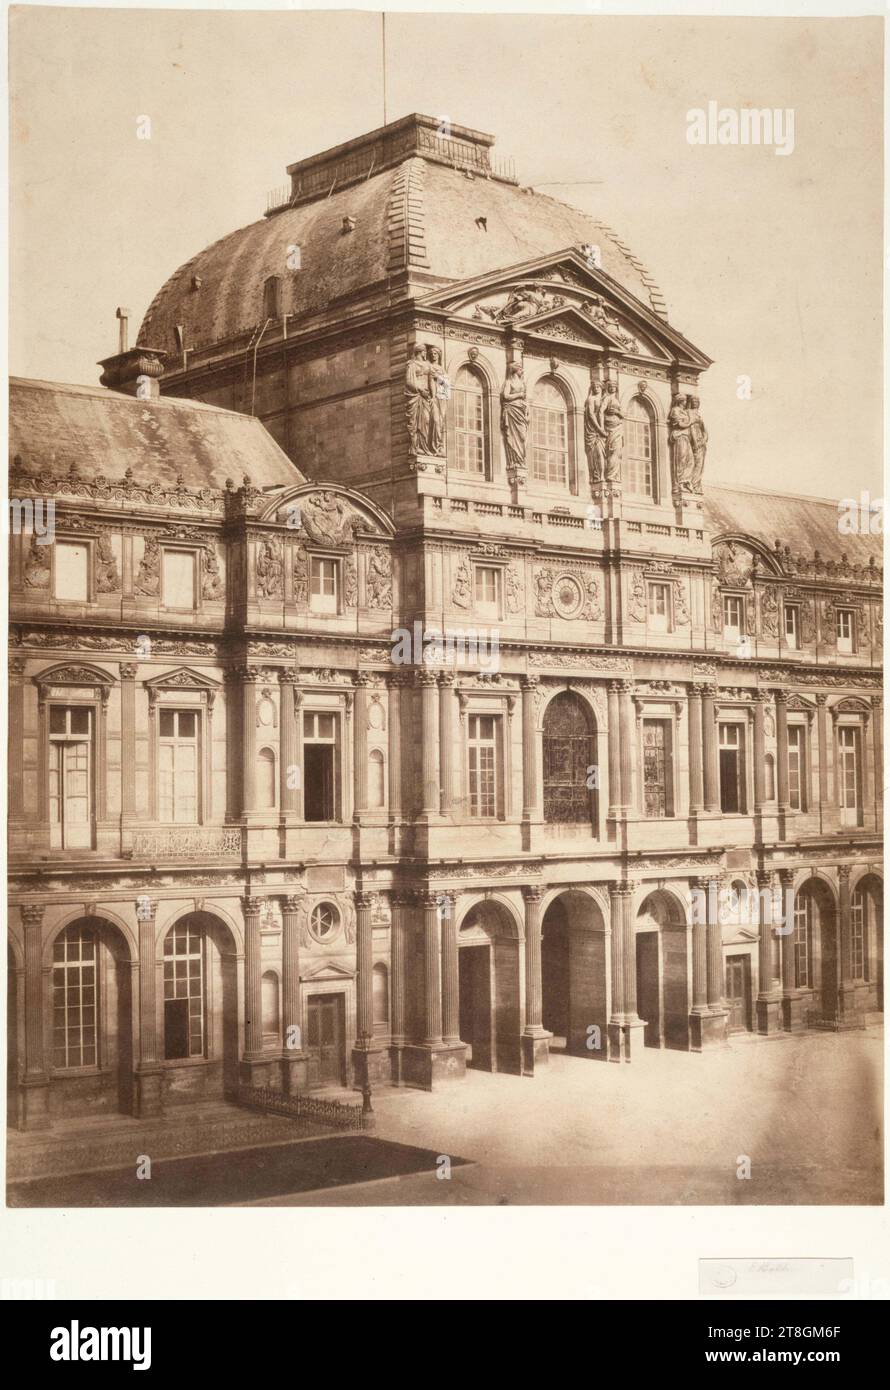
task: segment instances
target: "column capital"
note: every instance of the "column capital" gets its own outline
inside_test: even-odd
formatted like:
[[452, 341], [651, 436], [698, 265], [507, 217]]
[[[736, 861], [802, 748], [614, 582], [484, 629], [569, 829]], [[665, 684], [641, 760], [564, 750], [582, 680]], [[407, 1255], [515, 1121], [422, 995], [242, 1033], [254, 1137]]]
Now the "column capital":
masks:
[[259, 916], [261, 912], [263, 903], [263, 899], [258, 897], [246, 896], [242, 900], [242, 909], [245, 917], [252, 916]]
[[26, 659], [21, 656], [14, 656], [9, 658], [9, 671], [10, 677], [19, 677], [23, 675], [26, 668]]
[[429, 668], [420, 668], [415, 671], [415, 685], [421, 688], [437, 688], [438, 684], [438, 672]]
[[706, 681], [708, 682], [702, 682], [700, 687], [703, 698], [717, 699], [719, 692], [716, 682]]
[[371, 911], [373, 904], [373, 894], [366, 892], [360, 891], [354, 893], [354, 904], [357, 910], [362, 911]]
[[828, 697], [826, 693], [820, 692], [815, 695], [816, 704], [820, 709], [826, 706]]
[[240, 665], [233, 668], [232, 674], [234, 679], [238, 680], [241, 684], [252, 684], [257, 682], [260, 678], [260, 672], [254, 668], [244, 665]]
[[417, 895], [415, 890], [398, 889], [391, 892], [391, 904], [393, 907], [406, 908], [411, 908], [417, 905]]
[[306, 895], [288, 895], [283, 897], [279, 900], [283, 914], [293, 914], [299, 911]]
[[456, 677], [454, 672], [450, 671], [443, 671], [438, 673], [438, 684], [443, 688], [450, 688], [454, 683]]
[[147, 895], [142, 895], [136, 898], [134, 905], [136, 913], [137, 922], [155, 922], [158, 902]]
[[795, 870], [790, 867], [782, 867], [777, 870], [779, 878], [783, 888], [787, 888], [792, 885], [795, 875]]
[[637, 886], [635, 882], [631, 880], [617, 880], [609, 883], [609, 888], [610, 898], [625, 897], [631, 897], [635, 891]]
[[45, 910], [45, 904], [39, 903], [30, 903], [21, 905], [20, 909], [22, 921], [25, 927], [32, 927], [41, 925]]
[[362, 689], [366, 688], [370, 685], [372, 677], [372, 673], [366, 670], [360, 670], [355, 673], [354, 681], [357, 689]]
[[298, 678], [298, 673], [296, 669], [292, 668], [280, 668], [278, 671], [278, 681], [281, 686], [286, 684], [295, 685]]
[[444, 895], [425, 889], [420, 892], [417, 896], [420, 904], [425, 911], [433, 910], [438, 912], [441, 900]]
[[134, 663], [119, 663], [119, 673], [121, 681], [135, 681], [138, 671], [138, 664]]
[[536, 690], [539, 684], [539, 676], [532, 674], [525, 674], [520, 677], [520, 689], [524, 692], [532, 692]]
[[774, 876], [772, 871], [760, 868], [756, 870], [755, 875], [758, 887], [772, 889], [774, 885]]
[[782, 688], [774, 688], [771, 692], [778, 708], [781, 705], [787, 705], [788, 699], [788, 691]]
[[842, 884], [847, 884], [850, 878], [852, 865], [847, 864], [844, 864], [837, 866], [838, 881]]
[[522, 887], [522, 896], [527, 903], [540, 903], [546, 890], [543, 885], [537, 884], [527, 885]]

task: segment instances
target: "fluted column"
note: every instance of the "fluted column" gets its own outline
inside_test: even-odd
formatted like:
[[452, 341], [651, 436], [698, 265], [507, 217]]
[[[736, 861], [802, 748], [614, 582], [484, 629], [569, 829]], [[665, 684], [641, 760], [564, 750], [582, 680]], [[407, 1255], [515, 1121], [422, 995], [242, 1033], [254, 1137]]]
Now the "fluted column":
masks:
[[9, 766], [9, 815], [13, 820], [24, 816], [24, 689], [23, 678], [27, 662], [21, 657], [12, 657], [9, 664], [8, 762]]
[[772, 872], [759, 870], [757, 874], [759, 905], [758, 973], [758, 990], [756, 1004], [757, 1032], [767, 1035], [773, 1034], [781, 1030], [781, 1001], [774, 975], [774, 941], [783, 939], [775, 934], [776, 924], [774, 920], [773, 901], [774, 886]]
[[619, 686], [620, 772], [621, 802], [625, 813], [632, 810], [635, 805], [634, 775], [635, 769], [635, 714], [632, 696], [634, 687], [632, 681], [622, 681]]
[[135, 684], [138, 668], [136, 663], [120, 663], [119, 668], [121, 687], [121, 816], [122, 825], [133, 820], [136, 813], [136, 780], [135, 776], [136, 758], [136, 689]]
[[883, 761], [882, 700], [880, 696], [871, 696], [872, 714], [871, 721], [873, 733], [874, 755], [874, 781], [877, 825], [880, 826], [880, 811], [883, 801]]
[[783, 690], [775, 690], [777, 757], [777, 799], [780, 812], [790, 812], [788, 750], [787, 695]]
[[442, 1011], [439, 912], [437, 896], [427, 894], [422, 900], [424, 927], [423, 943], [424, 949], [424, 1042], [428, 1045], [436, 1045], [442, 1042]]
[[608, 686], [607, 703], [607, 736], [609, 791], [609, 801], [608, 818], [615, 819], [620, 813], [621, 802], [620, 757], [619, 696], [620, 685], [619, 681], [611, 681]]
[[256, 690], [257, 673], [250, 668], [242, 668], [239, 674], [242, 700], [242, 761], [242, 813], [246, 815], [255, 810], [256, 726]]
[[765, 772], [766, 766], [764, 694], [758, 690], [754, 695], [753, 710], [753, 757], [754, 807], [755, 813], [762, 811], [766, 798], [766, 789]]
[[459, 1008], [459, 977], [457, 933], [455, 903], [454, 898], [446, 894], [440, 902], [441, 934], [442, 995], [443, 1005], [443, 1037], [446, 1044], [460, 1043]]
[[284, 1083], [287, 1093], [293, 1093], [305, 1088], [308, 1079], [304, 1043], [301, 1005], [300, 958], [301, 896], [290, 895], [281, 899], [282, 923], [282, 1009]]
[[535, 695], [539, 679], [534, 676], [526, 676], [521, 679], [523, 751], [523, 819], [527, 821], [537, 819], [540, 813], [540, 804], [538, 787], [536, 709]]
[[357, 978], [356, 986], [357, 1002], [357, 1047], [367, 1050], [370, 1046], [373, 1038], [373, 952], [372, 897], [365, 893], [359, 893], [355, 895]]
[[802, 998], [796, 984], [794, 956], [795, 935], [793, 883], [794, 875], [791, 869], [779, 869], [779, 875], [782, 891], [782, 918], [783, 930], [781, 941], [782, 995], [781, 999], [783, 1026], [786, 1031], [796, 1031], [804, 1026]]
[[720, 1014], [725, 1013], [725, 979], [722, 934], [722, 926], [720, 920], [721, 890], [726, 886], [718, 881], [716, 892], [709, 894], [708, 902], [707, 945], [707, 982], [708, 1006], [711, 1012]]
[[635, 884], [630, 881], [619, 880], [610, 884], [612, 1011], [608, 1027], [610, 1047], [609, 1054], [611, 1061], [630, 1061], [644, 1052], [644, 1022], [639, 1018], [637, 1009], [636, 926], [632, 908]]
[[454, 675], [450, 672], [441, 672], [438, 677], [440, 686], [439, 707], [440, 723], [439, 732], [440, 748], [441, 812], [446, 815], [452, 813], [454, 794], [454, 698], [453, 692]]
[[353, 760], [354, 790], [354, 817], [359, 820], [368, 808], [368, 693], [369, 673], [361, 671], [356, 674], [356, 686], [354, 708], [354, 756]]
[[431, 817], [438, 816], [440, 801], [439, 728], [439, 691], [437, 673], [431, 670], [421, 670], [417, 676], [421, 694], [422, 795], [421, 816]]
[[22, 1085], [23, 1099], [22, 1127], [28, 1131], [50, 1128], [48, 1077], [44, 1052], [44, 1007], [42, 923], [44, 912], [44, 904], [28, 904], [21, 907], [24, 938], [25, 1069]]
[[716, 685], [707, 685], [702, 688], [702, 730], [704, 795], [705, 809], [706, 813], [717, 813], [720, 807], [719, 777], [716, 720], [715, 715]]
[[827, 696], [822, 692], [816, 695], [817, 713], [817, 728], [819, 771], [819, 798], [820, 832], [824, 827], [829, 811], [829, 774], [827, 716]]
[[708, 999], [708, 951], [707, 934], [709, 881], [705, 879], [696, 879], [692, 885], [692, 947], [693, 1013], [703, 1016], [709, 1012]]
[[[854, 1017], [856, 1010], [856, 990], [854, 984], [852, 950], [852, 911], [850, 882], [851, 866], [845, 864], [837, 867], [839, 889], [838, 898], [837, 944], [838, 954], [838, 1017], [849, 1020]], [[830, 1015], [823, 1005], [826, 1016]]]
[[397, 893], [393, 897], [391, 907], [391, 1039], [393, 1047], [400, 1048], [405, 1044], [407, 1037], [406, 986], [407, 943], [413, 899], [410, 895]]
[[139, 967], [138, 984], [139, 1032], [138, 1062], [135, 1072], [135, 1113], [141, 1118], [162, 1113], [163, 1100], [163, 1080], [159, 1059], [157, 1019], [156, 901], [144, 896], [137, 900]]
[[542, 1029], [542, 966], [541, 905], [543, 890], [538, 884], [522, 888], [525, 908], [525, 1031]]
[[688, 701], [689, 775], [690, 780], [689, 803], [690, 816], [700, 814], [704, 806], [703, 792], [702, 739], [702, 697], [700, 688], [694, 685], [690, 688]]
[[242, 901], [245, 936], [245, 1047], [244, 1059], [246, 1063], [261, 1061], [263, 1054], [262, 1007], [262, 982], [261, 931], [261, 898], [245, 897]]
[[280, 696], [280, 805], [283, 816], [290, 819], [298, 819], [300, 807], [300, 784], [302, 780], [302, 770], [297, 738], [296, 674], [295, 670], [281, 670], [279, 674]]
[[392, 823], [401, 819], [402, 805], [402, 748], [401, 695], [403, 684], [403, 676], [399, 674], [388, 679], [389, 700], [388, 721], [388, 766], [389, 776], [388, 787], [389, 819]]

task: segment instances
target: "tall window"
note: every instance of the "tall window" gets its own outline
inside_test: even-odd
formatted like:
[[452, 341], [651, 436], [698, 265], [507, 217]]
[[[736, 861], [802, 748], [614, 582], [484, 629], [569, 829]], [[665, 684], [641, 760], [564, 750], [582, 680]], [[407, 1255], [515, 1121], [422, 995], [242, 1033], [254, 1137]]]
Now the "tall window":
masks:
[[725, 595], [723, 599], [724, 631], [724, 637], [726, 641], [738, 642], [744, 634], [744, 601], [741, 596], [733, 595]]
[[53, 946], [53, 1066], [60, 1069], [96, 1065], [98, 1028], [97, 989], [97, 936], [90, 928], [75, 925], [67, 928], [58, 936]]
[[812, 899], [809, 894], [804, 894], [795, 899], [793, 944], [795, 983], [795, 988], [807, 988], [811, 986], [810, 970], [812, 934]]
[[799, 648], [799, 609], [797, 605], [788, 604], [784, 605], [784, 623], [786, 643], [789, 648], [795, 649]]
[[670, 586], [662, 582], [653, 582], [648, 585], [648, 602], [649, 626], [650, 630], [663, 632], [670, 629], [671, 603]]
[[854, 649], [854, 636], [855, 626], [853, 609], [838, 609], [836, 615], [837, 650], [842, 653], [852, 653]]
[[89, 848], [92, 844], [92, 779], [92, 710], [86, 707], [51, 705], [49, 713], [49, 806], [51, 845], [57, 848]]
[[642, 734], [643, 750], [643, 787], [645, 816], [661, 818], [672, 815], [670, 767], [670, 723], [666, 719], [643, 720]]
[[478, 565], [474, 567], [475, 605], [480, 616], [491, 616], [496, 618], [500, 616], [501, 572], [499, 567]]
[[315, 556], [310, 557], [310, 606], [313, 611], [336, 614], [338, 610], [339, 565], [337, 560]]
[[556, 696], [549, 704], [544, 717], [543, 744], [544, 822], [555, 824], [592, 824], [594, 806], [588, 782], [594, 759], [591, 724], [585, 707], [577, 696], [568, 691]]
[[567, 488], [569, 484], [568, 421], [568, 407], [564, 396], [554, 382], [545, 379], [536, 386], [531, 413], [532, 455], [531, 468], [532, 479], [547, 485]]
[[56, 541], [54, 547], [54, 598], [66, 601], [89, 601], [89, 548], [87, 544]]
[[654, 434], [651, 414], [647, 405], [638, 397], [634, 397], [627, 409], [624, 428], [625, 446], [623, 471], [626, 492], [655, 499]]
[[721, 810], [728, 814], [743, 814], [745, 809], [744, 728], [739, 724], [721, 723], [719, 727], [720, 732], [719, 755]]
[[858, 728], [850, 726], [841, 726], [838, 733], [838, 783], [841, 818], [844, 824], [857, 824], [860, 804], [860, 732]]
[[458, 371], [452, 391], [455, 450], [455, 466], [457, 470], [479, 476], [485, 476], [487, 472], [487, 401], [484, 383], [478, 372], [465, 366]]
[[303, 755], [304, 777], [304, 817], [305, 821], [322, 822], [337, 820], [339, 799], [337, 793], [338, 778], [339, 718], [335, 712], [305, 712], [304, 717], [304, 744]]
[[178, 923], [168, 932], [164, 942], [164, 1049], [166, 1059], [178, 1059], [204, 1055], [204, 932], [186, 922]]
[[857, 888], [851, 895], [851, 970], [853, 979], [865, 979], [867, 955], [866, 948], [868, 917], [868, 901], [866, 893]]
[[159, 818], [164, 823], [198, 824], [198, 741], [199, 735], [197, 710], [163, 709], [159, 710]]
[[806, 765], [805, 728], [800, 725], [789, 725], [788, 730], [789, 800], [791, 808], [798, 811], [806, 811]]
[[482, 818], [495, 817], [497, 813], [497, 721], [494, 715], [469, 715], [468, 760], [469, 811], [471, 816]]
[[195, 581], [196, 561], [196, 553], [189, 551], [171, 550], [165, 548], [163, 552], [163, 603], [165, 607], [187, 610], [193, 610], [196, 605], [196, 585]]

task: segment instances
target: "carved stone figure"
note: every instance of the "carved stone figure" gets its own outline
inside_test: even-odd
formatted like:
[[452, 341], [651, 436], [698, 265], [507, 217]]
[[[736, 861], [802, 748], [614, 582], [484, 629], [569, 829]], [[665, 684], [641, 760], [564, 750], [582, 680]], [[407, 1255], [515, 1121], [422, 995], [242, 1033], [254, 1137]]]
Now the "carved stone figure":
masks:
[[293, 596], [295, 604], [304, 605], [308, 600], [308, 560], [305, 548], [301, 545], [297, 545], [294, 550], [293, 563]]
[[714, 552], [720, 583], [728, 587], [746, 587], [750, 582], [752, 571], [751, 555], [731, 541], [715, 547]]
[[694, 396], [688, 396], [688, 406], [691, 417], [690, 432], [690, 441], [693, 454], [693, 463], [690, 480], [690, 489], [694, 494], [701, 495], [702, 491], [702, 479], [706, 460], [708, 437], [707, 431], [699, 412], [700, 400]]
[[633, 569], [631, 576], [631, 583], [628, 595], [628, 615], [631, 620], [640, 623], [645, 622], [647, 610], [646, 595], [646, 589], [642, 569]]
[[36, 535], [32, 535], [31, 543], [25, 559], [24, 568], [24, 583], [26, 587], [42, 589], [49, 587], [50, 577], [50, 567], [49, 546], [38, 544]]
[[537, 571], [535, 576], [536, 596], [536, 615], [541, 616], [552, 616], [555, 612], [552, 596], [554, 577], [553, 571], [547, 567]]
[[585, 580], [586, 601], [583, 612], [583, 617], [591, 621], [598, 621], [602, 616], [602, 609], [599, 583], [596, 577], [591, 576]]
[[203, 552], [202, 583], [202, 597], [207, 600], [215, 600], [223, 597], [223, 588], [217, 553], [214, 546], [207, 546]]
[[522, 584], [515, 566], [511, 564], [506, 568], [506, 604], [508, 612], [515, 613], [521, 611], [523, 604], [523, 595]]
[[776, 586], [769, 586], [762, 592], [761, 603], [761, 617], [763, 636], [768, 637], [778, 637], [778, 618], [779, 607], [778, 598], [778, 592]]
[[160, 549], [158, 539], [150, 535], [145, 541], [144, 553], [134, 583], [134, 592], [138, 595], [157, 596], [160, 588]]
[[711, 612], [713, 630], [717, 633], [723, 632], [723, 604], [719, 586], [715, 583], [712, 587]]
[[336, 493], [325, 490], [301, 500], [301, 527], [309, 540], [317, 544], [344, 545], [350, 542], [361, 523], [360, 518], [344, 499]]
[[670, 451], [672, 483], [674, 490], [690, 489], [694, 462], [694, 456], [690, 437], [691, 415], [687, 407], [687, 396], [678, 393], [673, 396], [672, 406], [668, 417], [668, 434]]
[[596, 484], [600, 484], [604, 479], [606, 460], [605, 445], [606, 433], [602, 417], [603, 398], [599, 382], [592, 379], [584, 410], [584, 439], [591, 489]]
[[562, 306], [565, 302], [565, 297], [558, 295], [551, 295], [534, 287], [521, 287], [512, 292], [503, 306], [489, 306], [477, 304], [473, 316], [478, 319], [488, 319], [493, 322], [501, 323], [534, 316]]
[[679, 581], [675, 587], [675, 600], [674, 619], [677, 626], [688, 626], [691, 620], [688, 605], [688, 589], [685, 581]]
[[602, 420], [605, 433], [605, 481], [611, 483], [619, 483], [621, 478], [621, 467], [624, 443], [623, 424], [623, 413], [620, 407], [617, 384], [607, 382], [604, 386], [602, 409]]
[[354, 557], [350, 556], [345, 562], [344, 567], [344, 605], [348, 608], [353, 608], [357, 606], [358, 599], [357, 568]]
[[452, 592], [452, 602], [456, 605], [466, 609], [470, 606], [471, 596], [471, 583], [469, 567], [467, 561], [462, 561], [456, 570]]
[[597, 326], [601, 328], [627, 350], [634, 351], [639, 349], [639, 343], [631, 334], [626, 331], [612, 313], [606, 309], [600, 297], [595, 296], [584, 304], [583, 310]]
[[257, 595], [262, 598], [271, 598], [282, 597], [283, 571], [280, 541], [275, 537], [267, 537], [261, 541], [257, 554], [256, 567]]
[[99, 535], [97, 543], [95, 568], [96, 584], [96, 591], [102, 593], [111, 593], [120, 592], [121, 584], [117, 561], [112, 548], [110, 536], [104, 532]]
[[368, 553], [366, 572], [366, 590], [368, 607], [382, 609], [390, 607], [392, 602], [392, 582], [391, 559], [389, 552], [385, 547], [377, 546]]
[[428, 350], [429, 367], [428, 368], [431, 391], [430, 397], [426, 452], [435, 456], [443, 456], [445, 452], [445, 435], [447, 403], [449, 394], [448, 379], [445, 374], [441, 350], [432, 345]]
[[427, 452], [430, 424], [432, 393], [430, 367], [422, 344], [415, 344], [406, 368], [406, 415], [410, 449], [413, 454], [423, 454]]
[[529, 416], [526, 387], [521, 364], [512, 362], [507, 369], [507, 375], [501, 391], [501, 428], [509, 470], [524, 470], [525, 463]]
[[815, 619], [814, 608], [812, 600], [808, 600], [801, 604], [801, 639], [804, 644], [811, 644], [815, 638]]

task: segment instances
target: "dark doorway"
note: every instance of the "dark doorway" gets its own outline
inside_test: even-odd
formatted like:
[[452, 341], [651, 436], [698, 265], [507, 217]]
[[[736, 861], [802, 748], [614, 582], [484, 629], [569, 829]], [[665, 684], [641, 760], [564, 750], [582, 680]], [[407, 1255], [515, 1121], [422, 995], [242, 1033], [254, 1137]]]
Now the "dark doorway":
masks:
[[487, 944], [461, 947], [459, 953], [459, 1020], [461, 1040], [469, 1045], [470, 1053], [467, 1058], [467, 1066], [491, 1071], [492, 1060], [491, 1017], [490, 948]]
[[817, 904], [819, 915], [819, 928], [821, 947], [822, 1016], [826, 1021], [835, 1022], [838, 1016], [838, 966], [837, 939], [834, 910], [821, 898]]
[[341, 1085], [345, 1083], [345, 1054], [343, 1021], [344, 1013], [342, 993], [308, 996], [308, 1033], [307, 1050], [313, 1064], [313, 1073], [319, 1085]]
[[17, 987], [18, 979], [13, 954], [9, 950], [8, 955], [7, 997], [7, 1124], [10, 1129], [18, 1126], [19, 1090], [18, 1029]]
[[565, 909], [560, 901], [552, 904], [545, 915], [542, 930], [542, 1018], [543, 1026], [554, 1035], [554, 1042], [558, 1048], [566, 1043], [569, 1030], [569, 1001], [570, 979], [569, 935]]
[[727, 1021], [728, 1031], [751, 1031], [750, 959], [746, 956], [729, 956], [726, 962], [726, 1003], [730, 1013]]
[[335, 786], [334, 779], [335, 751], [332, 744], [305, 743], [304, 750], [305, 782], [304, 803], [304, 817], [307, 822], [326, 822], [335, 820]]
[[661, 1032], [659, 982], [659, 943], [657, 931], [637, 932], [636, 939], [637, 992], [637, 1013], [646, 1025], [644, 1039], [646, 1047], [661, 1047]]

